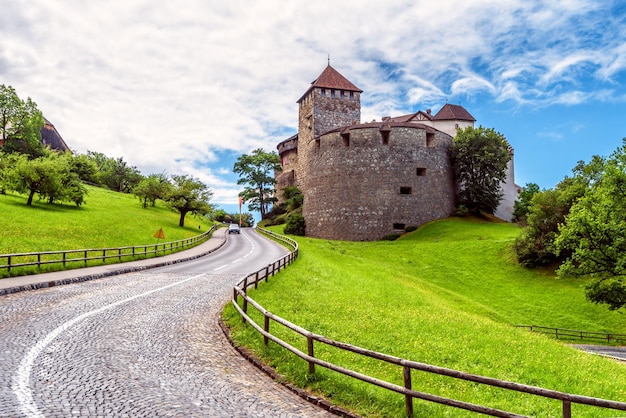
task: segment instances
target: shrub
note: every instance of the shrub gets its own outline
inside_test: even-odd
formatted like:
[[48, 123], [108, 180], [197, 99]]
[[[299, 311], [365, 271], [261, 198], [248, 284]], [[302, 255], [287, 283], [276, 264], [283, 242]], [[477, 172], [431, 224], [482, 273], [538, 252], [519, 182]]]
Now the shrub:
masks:
[[292, 213], [288, 218], [284, 229], [284, 233], [286, 234], [304, 236], [306, 227], [304, 217], [299, 213]]

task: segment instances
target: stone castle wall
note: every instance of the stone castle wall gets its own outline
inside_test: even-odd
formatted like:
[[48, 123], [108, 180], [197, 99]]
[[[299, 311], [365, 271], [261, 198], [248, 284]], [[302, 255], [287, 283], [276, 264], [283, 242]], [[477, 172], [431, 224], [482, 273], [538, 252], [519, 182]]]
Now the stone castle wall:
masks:
[[453, 137], [422, 125], [391, 123], [369, 123], [339, 129], [325, 134], [305, 144], [299, 143], [299, 152], [306, 144], [305, 159], [300, 155], [301, 167], [304, 171], [306, 179], [303, 190], [305, 196], [303, 210], [308, 236], [331, 239], [366, 241], [379, 239], [388, 234], [450, 215], [454, 209], [454, 183], [448, 156]]

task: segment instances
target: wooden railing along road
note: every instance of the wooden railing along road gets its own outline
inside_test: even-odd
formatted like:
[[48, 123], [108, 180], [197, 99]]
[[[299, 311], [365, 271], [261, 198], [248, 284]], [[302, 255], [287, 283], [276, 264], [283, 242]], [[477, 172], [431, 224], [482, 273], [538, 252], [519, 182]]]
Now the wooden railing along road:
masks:
[[526, 328], [533, 332], [545, 334], [553, 336], [557, 339], [588, 341], [600, 341], [609, 343], [626, 343], [626, 334], [606, 333], [584, 331], [558, 328], [554, 328], [534, 325], [515, 325], [519, 328]]
[[33, 266], [40, 268], [45, 265], [58, 264], [65, 268], [71, 263], [82, 263], [84, 267], [90, 262], [104, 263], [115, 258], [117, 262], [126, 261], [169, 253], [197, 245], [208, 239], [216, 228], [215, 224], [208, 231], [193, 237], [176, 241], [145, 245], [110, 248], [86, 249], [54, 251], [7, 254], [0, 254], [0, 269], [6, 269], [9, 273], [13, 268]]
[[[626, 403], [566, 393], [467, 373], [399, 358], [337, 341], [318, 335], [269, 312], [247, 295], [247, 289], [252, 286], [256, 288], [261, 281], [266, 281], [277, 272], [292, 263], [298, 255], [298, 247], [295, 241], [272, 232], [257, 228], [260, 232], [287, 243], [294, 249], [291, 253], [260, 270], [245, 277], [234, 287], [232, 303], [242, 317], [243, 321], [249, 324], [263, 336], [264, 344], [268, 344], [270, 340], [288, 350], [308, 363], [308, 373], [314, 374], [316, 365], [389, 390], [404, 395], [406, 416], [413, 417], [413, 399], [416, 398], [488, 415], [502, 417], [519, 417], [523, 415], [421, 392], [413, 389], [412, 371], [421, 371], [514, 391], [557, 400], [561, 402], [562, 417], [571, 417], [571, 403], [626, 411]], [[357, 372], [315, 357], [315, 343], [334, 347], [386, 363], [397, 365], [402, 374], [403, 386], [399, 385]], [[283, 326], [306, 339], [307, 353], [302, 351], [272, 334], [270, 330], [272, 322]], [[263, 315], [263, 324], [259, 325], [247, 314], [250, 305]]]

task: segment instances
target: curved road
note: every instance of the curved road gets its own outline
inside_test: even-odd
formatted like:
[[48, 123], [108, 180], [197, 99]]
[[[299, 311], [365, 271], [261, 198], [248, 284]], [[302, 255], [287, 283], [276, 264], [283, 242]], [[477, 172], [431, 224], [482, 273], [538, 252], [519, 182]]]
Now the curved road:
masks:
[[28, 292], [20, 292], [0, 297], [0, 416], [15, 417], [157, 417], [326, 417], [332, 414], [305, 401], [273, 381], [241, 357], [226, 340], [217, 323], [219, 312], [230, 296], [233, 284], [245, 274], [261, 268], [284, 254], [285, 249], [245, 228], [240, 235], [231, 235], [224, 247], [213, 254], [190, 262], [75, 284]]

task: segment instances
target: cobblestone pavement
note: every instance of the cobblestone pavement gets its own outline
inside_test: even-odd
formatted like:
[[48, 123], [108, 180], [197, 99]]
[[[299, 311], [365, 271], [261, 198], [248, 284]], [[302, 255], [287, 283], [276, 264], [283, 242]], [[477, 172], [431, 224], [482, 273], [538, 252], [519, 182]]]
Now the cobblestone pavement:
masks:
[[0, 301], [0, 416], [5, 417], [279, 417], [326, 417], [332, 414], [303, 400], [270, 379], [241, 357], [228, 343], [218, 325], [218, 315], [239, 275], [139, 272], [89, 282], [3, 296]]

